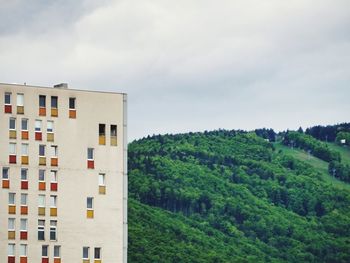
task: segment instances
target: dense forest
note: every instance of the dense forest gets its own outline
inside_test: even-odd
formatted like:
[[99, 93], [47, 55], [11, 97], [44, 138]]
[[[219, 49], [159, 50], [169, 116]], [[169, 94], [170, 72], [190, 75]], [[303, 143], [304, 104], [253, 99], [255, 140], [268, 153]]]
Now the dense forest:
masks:
[[129, 262], [350, 262], [350, 185], [344, 178], [336, 177], [332, 172], [335, 166], [347, 167], [350, 156], [350, 151], [347, 146], [330, 145], [302, 132], [288, 132], [280, 141], [274, 142], [275, 136], [273, 130], [262, 129], [251, 132], [218, 130], [210, 132], [152, 136], [132, 142], [129, 146], [129, 250], [128, 254]]

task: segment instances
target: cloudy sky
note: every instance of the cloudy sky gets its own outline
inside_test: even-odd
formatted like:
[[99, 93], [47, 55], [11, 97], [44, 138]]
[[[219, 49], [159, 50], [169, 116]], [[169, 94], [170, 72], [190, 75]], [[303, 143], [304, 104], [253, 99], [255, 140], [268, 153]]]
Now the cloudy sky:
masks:
[[273, 0], [175, 0], [98, 0], [0, 0], [0, 82], [49, 86], [66, 81], [71, 88], [126, 92], [129, 100], [129, 140], [152, 134], [210, 130], [219, 128], [234, 129], [253, 129], [259, 127], [270, 127], [280, 130], [350, 121], [350, 0], [293, 0], [289, 1]]

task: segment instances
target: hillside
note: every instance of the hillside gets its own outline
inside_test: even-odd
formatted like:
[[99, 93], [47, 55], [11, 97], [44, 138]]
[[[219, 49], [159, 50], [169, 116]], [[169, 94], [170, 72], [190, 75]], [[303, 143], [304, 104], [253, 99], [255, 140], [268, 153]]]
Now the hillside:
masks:
[[221, 130], [212, 132], [157, 136], [150, 137], [133, 142], [129, 146], [129, 262], [350, 262], [350, 191], [347, 183], [331, 178], [327, 172], [328, 163], [311, 156], [300, 150], [290, 150], [287, 146], [271, 144], [251, 133]]

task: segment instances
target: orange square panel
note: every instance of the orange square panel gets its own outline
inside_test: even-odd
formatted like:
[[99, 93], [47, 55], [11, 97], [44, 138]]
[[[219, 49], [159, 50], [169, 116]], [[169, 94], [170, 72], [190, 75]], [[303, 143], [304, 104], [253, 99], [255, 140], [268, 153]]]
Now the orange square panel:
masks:
[[54, 258], [54, 263], [61, 263], [61, 259], [59, 258]]
[[27, 131], [21, 131], [21, 136], [22, 140], [28, 140], [29, 138], [29, 132]]
[[22, 257], [21, 255], [20, 259], [20, 263], [27, 263], [27, 257]]
[[20, 210], [21, 214], [22, 215], [27, 215], [28, 213], [28, 206], [21, 206], [20, 208], [21, 212]]
[[51, 166], [58, 166], [58, 158], [51, 158]]
[[2, 180], [2, 188], [9, 189], [10, 185], [10, 181], [8, 180]]
[[46, 108], [42, 107], [40, 107], [39, 110], [39, 116], [46, 116]]
[[45, 191], [46, 189], [46, 183], [44, 182], [39, 182], [38, 189], [42, 191]]
[[75, 119], [76, 117], [76, 110], [69, 110], [69, 118]]

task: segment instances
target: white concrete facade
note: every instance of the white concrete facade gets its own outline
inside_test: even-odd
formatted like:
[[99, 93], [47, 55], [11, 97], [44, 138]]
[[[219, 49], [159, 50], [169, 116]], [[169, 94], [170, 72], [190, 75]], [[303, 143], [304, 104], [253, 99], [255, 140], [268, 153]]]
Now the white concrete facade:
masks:
[[[74, 263], [78, 262], [111, 263], [127, 262], [127, 141], [126, 94], [85, 91], [62, 88], [52, 88], [7, 84], [0, 84], [0, 117], [0, 180], [0, 262], [33, 262]], [[39, 95], [46, 98], [46, 116], [39, 116]], [[27, 239], [20, 240], [21, 219], [27, 219]], [[45, 220], [44, 240], [38, 240], [38, 220]], [[57, 117], [51, 116], [51, 96], [58, 98]], [[28, 119], [28, 139], [22, 139], [22, 119]], [[39, 165], [39, 145], [44, 145], [46, 165]], [[21, 172], [22, 168], [27, 170], [28, 189], [22, 189]], [[21, 194], [27, 194], [27, 214], [21, 214]], [[57, 220], [56, 240], [50, 240], [50, 224]], [[45, 190], [39, 188], [39, 170], [45, 170]], [[15, 194], [15, 214], [10, 214], [9, 201], [9, 194]], [[35, 134], [36, 121], [42, 121], [42, 136], [41, 141]], [[93, 218], [88, 218], [88, 214], [87, 198], [93, 198]], [[93, 168], [88, 168], [88, 148], [93, 148]], [[45, 215], [39, 215], [39, 204], [43, 198], [38, 195], [45, 196]], [[10, 163], [10, 147], [16, 148], [16, 163]], [[11, 94], [11, 113], [4, 113], [9, 110], [9, 105], [5, 105], [5, 94]], [[28, 164], [22, 164], [22, 152], [28, 147]], [[70, 114], [70, 98], [75, 99], [75, 108], [76, 116]], [[117, 145], [110, 145], [116, 141], [113, 133], [111, 134], [111, 125], [117, 125]], [[53, 167], [51, 161], [56, 146], [58, 165]], [[15, 222], [14, 240], [9, 228], [9, 219]], [[54, 141], [48, 141], [50, 128], [53, 121]], [[89, 256], [83, 259], [83, 247], [89, 247]], [[100, 123], [105, 125], [105, 137], [99, 133]], [[51, 183], [56, 184], [53, 176], [54, 170], [57, 175], [57, 192]], [[43, 246], [48, 246], [48, 257], [43, 256]], [[10, 134], [10, 117], [16, 125]], [[9, 174], [8, 183], [3, 172], [8, 168]], [[17, 103], [23, 104], [24, 113], [20, 115], [22, 105], [17, 110]], [[51, 208], [57, 209], [57, 216], [50, 214]], [[22, 252], [27, 244], [26, 259]], [[14, 243], [14, 255], [10, 255], [12, 248]], [[57, 202], [56, 206], [51, 203], [55, 198]], [[17, 137], [13, 138], [14, 129]]]

